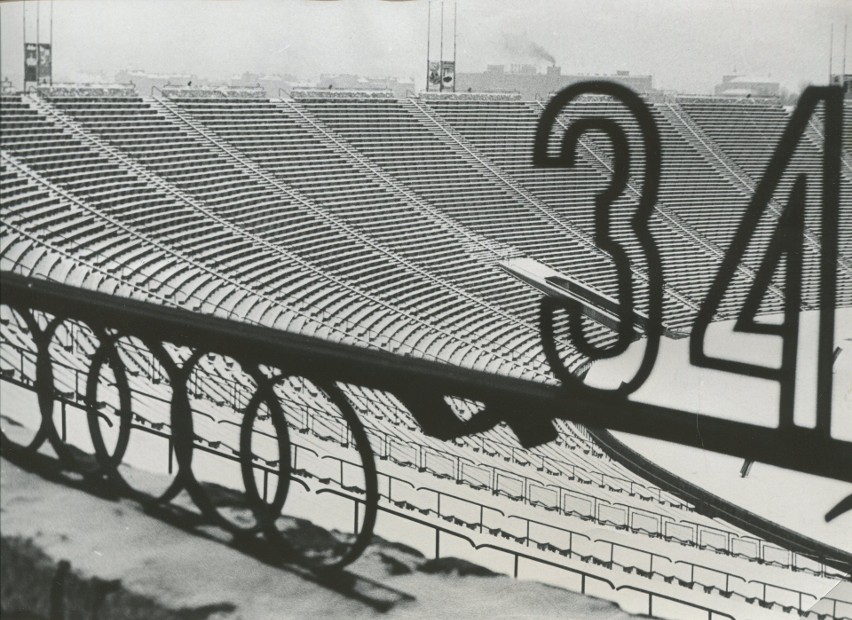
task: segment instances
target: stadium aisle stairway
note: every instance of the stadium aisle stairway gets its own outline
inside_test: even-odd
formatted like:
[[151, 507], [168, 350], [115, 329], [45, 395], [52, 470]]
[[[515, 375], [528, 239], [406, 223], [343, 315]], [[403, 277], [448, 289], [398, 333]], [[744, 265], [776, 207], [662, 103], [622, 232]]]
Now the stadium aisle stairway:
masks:
[[[482, 350], [483, 344], [502, 332], [494, 325], [495, 319], [452, 298], [447, 291], [417, 280], [414, 274], [398, 269], [392, 280], [422, 284], [410, 305], [422, 304], [429, 309], [427, 320], [419, 319], [368, 292], [335, 278], [329, 278], [326, 270], [317, 268], [278, 245], [262, 246], [251, 242], [252, 229], [240, 236], [241, 229], [217, 214], [211, 217], [184, 201], [123, 169], [42, 116], [18, 99], [18, 107], [5, 106], [2, 122], [4, 148], [51, 183], [140, 233], [149, 235], [247, 283], [262, 284], [273, 297], [299, 302], [316, 310], [339, 308], [332, 319], [348, 324], [356, 335], [369, 336], [375, 332], [374, 344], [395, 350], [407, 350], [449, 359], [453, 362], [519, 373], [524, 370], [515, 361], [494, 359], [506, 350], [492, 342], [489, 353]], [[380, 291], [392, 278], [380, 279], [375, 271], [385, 269], [384, 257], [376, 257], [363, 269], [363, 262], [344, 252], [331, 252], [324, 245], [312, 242], [318, 254], [343, 256], [343, 262], [361, 268], [360, 277], [366, 282], [373, 275], [373, 286]], [[455, 328], [436, 340], [435, 331], [441, 331], [434, 316], [442, 310]], [[461, 346], [456, 331], [463, 333], [478, 330], [468, 337], [467, 346]], [[44, 150], [63, 153], [57, 158], [45, 161]], [[97, 181], [84, 173], [95, 166], [99, 167]], [[338, 235], [340, 242], [356, 250], [353, 243]], [[166, 227], [170, 222], [181, 227], [178, 232]], [[513, 327], [503, 326], [502, 333], [511, 335]], [[427, 342], [434, 343], [428, 351], [423, 350]]]
[[[654, 108], [667, 118], [669, 125], [676, 133], [671, 141], [689, 145], [696, 152], [700, 153], [727, 182], [735, 186], [748, 197], [752, 195], [760, 178], [753, 178], [733, 159], [685, 112], [683, 106], [671, 103], [657, 104]], [[803, 266], [805, 272], [803, 292], [804, 303], [814, 308], [818, 303], [816, 282], [819, 264], [820, 244], [819, 215], [821, 171], [807, 176], [806, 213], [806, 228], [804, 245]], [[807, 132], [775, 192], [768, 213], [762, 218], [760, 226], [765, 230], [764, 236], [768, 239], [777, 221], [777, 217], [787, 203], [793, 179], [804, 170], [800, 164], [803, 151], [813, 146]], [[842, 300], [852, 299], [852, 291], [847, 284], [852, 276], [852, 265], [848, 257], [841, 254], [838, 267], [843, 277], [840, 282]], [[747, 251], [747, 259], [757, 265], [764, 246], [762, 242], [752, 244]], [[841, 187], [840, 222], [846, 221], [850, 212], [844, 195], [848, 192]], [[777, 287], [783, 289], [783, 278], [777, 273], [774, 280]], [[764, 167], [774, 151], [774, 143], [772, 149], [764, 153], [766, 159], [763, 163]], [[841, 232], [839, 249], [843, 253], [844, 240]], [[776, 120], [787, 122], [785, 116]], [[738, 131], [732, 127], [730, 131]]]
[[[749, 194], [737, 187], [719, 171], [711, 163], [697, 148], [670, 120], [672, 113], [664, 114], [668, 104], [651, 102], [651, 109], [659, 129], [664, 156], [660, 190], [660, 202], [670, 209], [688, 225], [722, 253], [728, 250], [731, 240], [749, 200]], [[617, 120], [633, 140], [639, 141], [638, 125], [623, 107], [606, 100], [592, 98], [579, 102], [576, 108], [576, 115], [607, 115]], [[775, 217], [763, 216], [755, 233], [755, 237], [746, 249], [745, 266], [752, 278], [774, 229]], [[763, 301], [762, 312], [778, 311], [783, 305], [783, 296], [776, 274], [775, 286]], [[814, 299], [805, 293], [803, 306], [809, 308]], [[597, 147], [606, 152], [609, 147], [604, 141], [596, 141]], [[806, 253], [806, 271], [814, 267], [812, 255], [810, 264]]]
[[[765, 168], [789, 119], [788, 113], [779, 105], [767, 102], [738, 101], [721, 103], [710, 100], [680, 98], [679, 107], [688, 117], [738, 169], [745, 174], [753, 187], [762, 179]], [[817, 207], [821, 201], [822, 158], [819, 148], [806, 136], [799, 144], [773, 196], [774, 201], [781, 206], [786, 205], [793, 182], [798, 174], [807, 174], [807, 200], [806, 222], [813, 237], [818, 240], [820, 231]], [[848, 271], [852, 252], [852, 181], [848, 173], [841, 174], [840, 203], [839, 247]], [[815, 268], [816, 254], [811, 251], [806, 253], [805, 266], [806, 273]], [[843, 304], [852, 302], [852, 290], [847, 283], [841, 293]], [[846, 284], [850, 278], [843, 278], [841, 285]]]
[[[518, 249], [526, 255], [610, 295], [614, 294], [614, 275], [606, 257], [592, 246], [588, 240], [579, 237], [570, 226], [525, 199], [497, 176], [483, 167], [481, 162], [450, 140], [437, 129], [426, 124], [402, 101], [391, 99], [330, 99], [319, 94], [315, 97], [300, 97], [293, 103], [314, 119], [343, 139], [365, 157], [416, 194], [479, 234]], [[641, 289], [636, 304], [641, 311], [644, 300]]]
[[[587, 138], [579, 155], [577, 165], [571, 169], [541, 169], [532, 167], [532, 147], [535, 128], [541, 109], [538, 104], [508, 98], [503, 101], [487, 101], [463, 98], [431, 97], [422, 102], [492, 161], [549, 205], [564, 218], [574, 221], [590, 234], [594, 231], [593, 191], [599, 191], [604, 187], [610, 161], [605, 154], [593, 150]], [[666, 280], [697, 306], [705, 295], [720, 261], [718, 256], [700, 250], [694, 239], [675, 229], [657, 212], [651, 222], [652, 231], [662, 255]], [[614, 236], [632, 252], [631, 256], [640, 256], [639, 246], [629, 228], [630, 219], [637, 206], [636, 196], [628, 194], [617, 201], [613, 220]], [[729, 295], [723, 308], [735, 307], [742, 301], [748, 283], [739, 276], [735, 285], [735, 294]], [[680, 309], [680, 316], [675, 313], [679, 308], [666, 305], [671, 322], [688, 324], [693, 314], [685, 308]], [[642, 174], [635, 160], [643, 159], [634, 155], [634, 180]], [[676, 189], [690, 192], [689, 181], [681, 181]], [[666, 189], [666, 176], [664, 167], [661, 197]], [[638, 144], [632, 144], [633, 154], [642, 154]], [[602, 162], [595, 167], [595, 157]], [[567, 124], [558, 127], [562, 132]], [[685, 269], [687, 258], [690, 268]]]
[[479, 241], [473, 238], [468, 244], [457, 238], [457, 224], [452, 228], [423, 210], [405, 195], [395, 191], [383, 178], [358, 162], [307, 121], [287, 102], [274, 103], [265, 99], [207, 99], [186, 97], [171, 100], [221, 139], [238, 149], [256, 163], [316, 203], [319, 207], [332, 213], [407, 259], [422, 265], [448, 281], [480, 296], [529, 320], [533, 320], [535, 294], [494, 266], [497, 254], [488, 265], [476, 260], [469, 251], [469, 246]]
[[[319, 266], [324, 273], [333, 274], [402, 311], [463, 337], [476, 346], [491, 346], [492, 351], [533, 352], [537, 336], [534, 326], [499, 316], [478, 299], [414, 268], [404, 260], [368, 238], [357, 236], [321, 211], [311, 208], [292, 187], [282, 188], [267, 184], [204, 138], [160, 112], [148, 102], [140, 99], [106, 98], [82, 101], [77, 98], [51, 98], [51, 104], [83, 124], [86, 129], [124, 152], [190, 196], [206, 205], [211, 211], [258, 236], [301, 256], [304, 260]], [[531, 363], [541, 365], [541, 360], [530, 359]]]

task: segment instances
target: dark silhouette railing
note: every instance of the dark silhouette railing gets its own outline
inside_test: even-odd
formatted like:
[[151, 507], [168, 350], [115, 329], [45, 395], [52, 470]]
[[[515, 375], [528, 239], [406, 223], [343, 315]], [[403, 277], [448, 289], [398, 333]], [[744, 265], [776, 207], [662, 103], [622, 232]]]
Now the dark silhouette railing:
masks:
[[[777, 428], [765, 428], [667, 409], [628, 400], [628, 396], [644, 384], [655, 365], [661, 336], [663, 273], [659, 253], [647, 225], [657, 199], [661, 165], [660, 140], [655, 121], [643, 100], [628, 88], [608, 82], [583, 82], [569, 86], [550, 99], [537, 126], [532, 162], [539, 167], [572, 168], [578, 161], [576, 153], [583, 133], [591, 131], [603, 132], [613, 146], [613, 175], [608, 187], [595, 198], [595, 243], [611, 256], [618, 283], [618, 320], [616, 340], [603, 345], [589, 341], [583, 324], [584, 306], [577, 298], [548, 297], [541, 303], [541, 338], [551, 368], [563, 385], [566, 401], [588, 410], [608, 405], [615, 409], [608, 421], [585, 425], [625, 431], [624, 425], [641, 420], [645, 428], [637, 433], [769, 463], [768, 458], [779, 466], [849, 481], [852, 476], [852, 444], [832, 438], [832, 371], [835, 351], [834, 325], [837, 294], [839, 183], [843, 107], [840, 87], [808, 87], [802, 94], [698, 312], [690, 336], [690, 362], [695, 366], [778, 382], [780, 389]], [[638, 125], [644, 153], [642, 193], [630, 226], [644, 255], [647, 319], [643, 324], [645, 346], [638, 369], [614, 391], [591, 388], [563, 366], [555, 326], [559, 312], [567, 313], [571, 343], [591, 361], [613, 358], [623, 353], [638, 334], [633, 314], [638, 285], [625, 249], [611, 232], [612, 207], [625, 189], [630, 172], [631, 148], [624, 129], [609, 118], [580, 118], [567, 127], [555, 155], [550, 146], [560, 112], [574, 101], [586, 95], [606, 95], [626, 106]], [[763, 256], [734, 327], [735, 332], [778, 336], [783, 343], [780, 367], [731, 360], [707, 353], [705, 336], [736, 271], [812, 117], [820, 104], [824, 106], [825, 132], [821, 179], [799, 174]], [[818, 216], [820, 247], [816, 420], [814, 429], [793, 424], [802, 290], [802, 266], [806, 186], [817, 181], [822, 191]], [[784, 307], [782, 324], [758, 322], [759, 309], [778, 267], [784, 265]], [[743, 453], [756, 451], [764, 453], [753, 459]], [[680, 425], [688, 420], [696, 425], [690, 430]], [[775, 453], [774, 458], [755, 443]], [[581, 422], [570, 414], [563, 416]]]

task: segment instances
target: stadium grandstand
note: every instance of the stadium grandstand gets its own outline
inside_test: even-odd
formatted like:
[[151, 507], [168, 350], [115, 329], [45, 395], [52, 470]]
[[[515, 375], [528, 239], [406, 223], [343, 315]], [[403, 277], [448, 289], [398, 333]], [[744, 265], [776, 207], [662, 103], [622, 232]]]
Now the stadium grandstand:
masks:
[[[609, 617], [852, 620], [852, 92], [846, 68], [846, 26], [839, 74], [831, 25], [827, 87], [817, 86], [814, 50], [758, 61], [768, 49], [790, 47], [839, 13], [830, 2], [809, 12], [789, 3], [802, 32], [755, 0], [744, 15], [729, 7], [687, 12], [664, 6], [653, 20], [620, 1], [613, 13], [536, 0], [519, 13], [474, 0], [463, 6], [459, 41], [459, 3], [205, 3], [203, 13], [189, 1], [149, 8], [126, 2], [96, 13], [85, 3], [59, 3], [55, 47], [53, 1], [3, 5], [3, 51], [20, 55], [3, 63], [0, 93], [0, 439], [4, 519], [0, 612], [13, 618], [68, 620], [85, 607], [93, 618], [116, 617], [142, 566], [176, 587], [194, 591], [170, 617], [251, 618], [327, 615], [445, 616], [465, 597], [468, 611], [490, 595], [465, 590], [465, 577], [501, 574], [510, 587], [475, 617], [490, 617], [494, 603], [508, 616]], [[91, 518], [91, 528], [123, 540], [124, 510], [180, 543], [163, 557], [159, 539], [141, 554], [129, 546], [86, 565], [74, 533], [49, 529], [59, 504], [73, 494], [67, 512], [89, 529], [90, 500], [108, 499], [116, 520]], [[247, 587], [250, 610], [210, 592], [225, 579], [235, 591], [247, 583], [197, 549], [202, 540], [253, 575], [288, 597], [303, 585], [345, 600], [301, 599], [289, 610]], [[714, 95], [684, 94], [710, 72], [726, 72]], [[445, 600], [440, 607], [407, 605], [428, 590]], [[694, 58], [703, 45], [719, 50], [716, 64]], [[528, 584], [541, 596], [540, 607], [516, 593]], [[563, 610], [542, 591], [581, 602]], [[140, 49], [126, 55], [125, 26]], [[139, 606], [128, 618], [160, 617]]]
[[[2, 270], [32, 278], [394, 354], [548, 384], [556, 382], [540, 344], [537, 282], [564, 275], [600, 299], [619, 296], [610, 258], [594, 242], [594, 199], [612, 173], [614, 152], [602, 133], [583, 136], [572, 168], [533, 167], [533, 134], [546, 102], [506, 94], [428, 93], [401, 98], [388, 91], [297, 89], [281, 99], [251, 87], [165, 87], [143, 98], [129, 85], [52, 84], [1, 96]], [[427, 434], [402, 402], [387, 393], [347, 384], [341, 387], [357, 413], [378, 459], [380, 506], [378, 533], [435, 555], [459, 555], [496, 570], [580, 590], [615, 601], [628, 611], [642, 612], [655, 595], [653, 613], [666, 617], [852, 618], [852, 598], [825, 594], [848, 575], [849, 542], [827, 536], [809, 554], [787, 530], [755, 512], [737, 520], [685, 496], [673, 485], [645, 479], [629, 465], [628, 450], [579, 425], [557, 420], [555, 441], [527, 450], [504, 424], [472, 437], [441, 441]], [[650, 224], [664, 264], [664, 326], [667, 342], [680, 340], [691, 326], [790, 115], [776, 100], [646, 95], [644, 99], [658, 125], [664, 153], [659, 195]], [[364, 484], [349, 431], [327, 389], [293, 377], [275, 387], [289, 426], [294, 493], [310, 500], [292, 503], [299, 515], [330, 529], [345, 529]], [[189, 382], [200, 480], [239, 489], [239, 473], [226, 457], [241, 454], [239, 423], [257, 381], [226, 356], [204, 355]], [[126, 462], [169, 481], [170, 383], [159, 358], [134, 338], [120, 343], [132, 395], [134, 428]], [[60, 324], [50, 346], [64, 442], [92, 450], [85, 426], [86, 377], [101, 338], [81, 322]], [[32, 325], [4, 304], [2, 322], [3, 401], [23, 404], [3, 409], [3, 431], [22, 445], [32, 440], [38, 427], [33, 389], [37, 348]], [[821, 170], [823, 128], [813, 118], [713, 320], [729, 323], [744, 304], [796, 176]], [[637, 282], [649, 278], [629, 224], [643, 193], [644, 163], [636, 121], [617, 100], [589, 95], [568, 106], [557, 120], [560, 133], [579, 117], [608, 117], [625, 127], [634, 153], [628, 184], [613, 213], [612, 233], [629, 254]], [[839, 231], [838, 308], [852, 307], [852, 155], [848, 148], [852, 110], [847, 101]], [[803, 251], [802, 313], [818, 308], [819, 224], [808, 216]], [[260, 417], [252, 450], [257, 464], [273, 466], [279, 458], [270, 416]], [[776, 274], [759, 309], [763, 316], [777, 315], [785, 306], [783, 274]], [[97, 409], [107, 420], [124, 408], [103, 377]], [[585, 318], [592, 343], [613, 342], [616, 334], [605, 321]], [[566, 342], [567, 368], [585, 374], [590, 365]], [[477, 403], [458, 399], [451, 404], [461, 420], [475, 415]], [[647, 295], [635, 299], [637, 316], [649, 312]], [[818, 202], [820, 186], [807, 185], [807, 202]], [[238, 511], [219, 507], [227, 519], [240, 523]]]

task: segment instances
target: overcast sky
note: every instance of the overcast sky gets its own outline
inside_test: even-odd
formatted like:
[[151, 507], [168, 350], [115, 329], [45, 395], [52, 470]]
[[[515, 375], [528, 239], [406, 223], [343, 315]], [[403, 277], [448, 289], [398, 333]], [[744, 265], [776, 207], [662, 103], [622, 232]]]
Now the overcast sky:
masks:
[[[830, 26], [834, 23], [834, 62], [838, 72], [842, 63], [843, 26], [852, 14], [851, 0], [458, 0], [458, 71], [482, 71], [488, 63], [536, 63], [542, 68], [547, 64], [530, 53], [536, 45], [554, 57], [565, 73], [611, 73], [618, 70], [653, 74], [657, 88], [709, 93], [723, 74], [732, 72], [778, 79], [786, 88], [797, 89], [805, 82], [826, 83], [828, 71]], [[133, 68], [160, 73], [189, 73], [220, 80], [246, 72], [291, 73], [307, 80], [324, 72], [414, 78], [421, 88], [425, 74], [427, 1], [391, 2], [376, 0], [301, 1], [297, 0], [56, 0], [53, 11], [54, 79], [86, 80], [98, 75], [110, 81], [119, 69]], [[20, 79], [22, 63], [22, 1], [0, 3], [1, 73]], [[452, 0], [446, 0], [445, 58], [452, 50]], [[28, 39], [36, 40], [36, 1], [26, 2]], [[41, 41], [48, 39], [50, 2], [41, 2]], [[433, 0], [434, 36], [441, 0]]]

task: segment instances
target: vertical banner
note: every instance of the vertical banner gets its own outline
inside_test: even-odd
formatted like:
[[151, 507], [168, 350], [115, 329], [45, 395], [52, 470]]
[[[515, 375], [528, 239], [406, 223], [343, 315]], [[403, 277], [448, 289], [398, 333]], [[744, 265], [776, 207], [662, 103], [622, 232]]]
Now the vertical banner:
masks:
[[442, 78], [441, 73], [441, 64], [437, 61], [429, 61], [429, 83], [427, 86], [427, 90], [429, 89], [428, 87], [432, 85], [440, 87]]
[[442, 65], [441, 78], [442, 89], [450, 89], [454, 90], [455, 82], [455, 61], [444, 61], [440, 64]]
[[38, 49], [36, 44], [32, 43], [25, 43], [24, 64], [24, 82], [36, 82], [38, 75]]
[[52, 53], [51, 44], [38, 44], [38, 82], [50, 82], [52, 74]]

